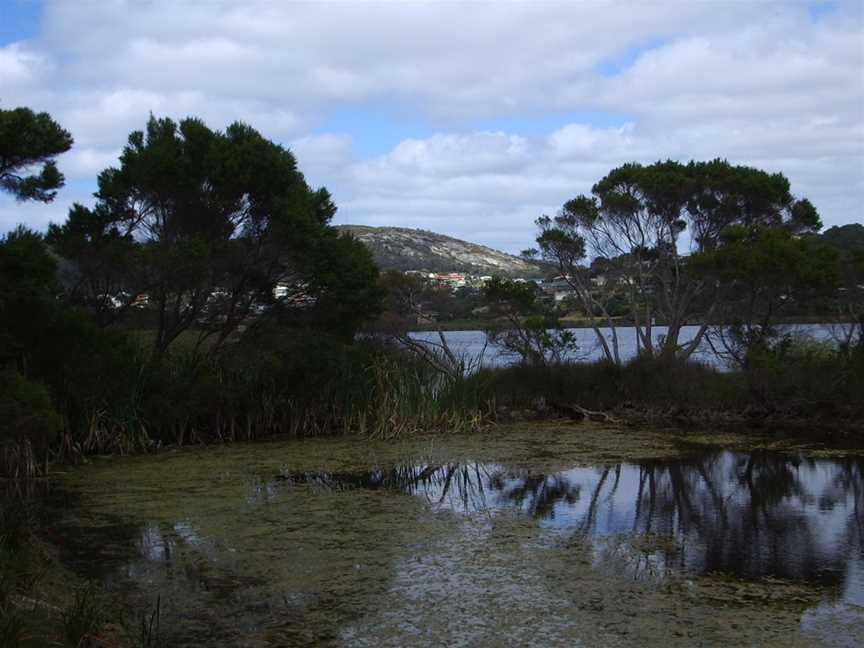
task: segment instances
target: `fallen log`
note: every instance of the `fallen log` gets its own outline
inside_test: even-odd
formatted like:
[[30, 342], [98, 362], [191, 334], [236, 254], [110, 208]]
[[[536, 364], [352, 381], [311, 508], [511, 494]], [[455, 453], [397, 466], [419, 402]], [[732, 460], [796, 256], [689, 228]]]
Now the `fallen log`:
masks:
[[576, 421], [583, 421], [587, 420], [596, 422], [611, 423], [619, 423], [619, 420], [604, 412], [591, 410], [576, 404], [572, 404], [548, 401], [549, 406], [572, 419]]

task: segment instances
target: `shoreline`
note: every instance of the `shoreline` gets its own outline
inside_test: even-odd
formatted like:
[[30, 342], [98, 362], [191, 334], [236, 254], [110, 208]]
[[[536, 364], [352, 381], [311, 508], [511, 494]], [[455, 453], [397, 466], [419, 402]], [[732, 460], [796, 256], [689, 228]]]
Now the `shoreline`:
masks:
[[[408, 328], [408, 332], [436, 332], [440, 330], [445, 332], [468, 331], [483, 331], [486, 327], [495, 322], [495, 320], [474, 320], [462, 319], [456, 320], [418, 324]], [[840, 325], [854, 323], [850, 321], [838, 321], [828, 322], [825, 317], [817, 316], [802, 316], [779, 319], [775, 326], [821, 325], [825, 326]], [[562, 329], [592, 329], [594, 325], [588, 319], [561, 318]], [[616, 327], [631, 328], [635, 326], [632, 322], [619, 318], [612, 318]], [[665, 327], [665, 323], [661, 321], [655, 321], [653, 327]], [[712, 322], [711, 326], [731, 325], [732, 323]], [[597, 325], [601, 328], [607, 328], [606, 322], [598, 322]], [[699, 326], [699, 324], [685, 324], [685, 326]]]

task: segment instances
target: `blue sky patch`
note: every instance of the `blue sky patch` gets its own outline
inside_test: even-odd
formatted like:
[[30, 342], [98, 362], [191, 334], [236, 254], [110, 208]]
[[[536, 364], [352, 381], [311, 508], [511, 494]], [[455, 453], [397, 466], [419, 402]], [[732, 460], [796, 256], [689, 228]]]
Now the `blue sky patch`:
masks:
[[362, 159], [385, 154], [406, 138], [427, 138], [436, 132], [432, 125], [421, 118], [408, 116], [409, 112], [391, 108], [345, 106], [330, 113], [320, 126], [314, 130], [312, 134], [346, 134], [351, 136], [355, 154]]
[[808, 11], [811, 19], [814, 23], [819, 21], [824, 17], [837, 11], [838, 7], [836, 2], [829, 0], [823, 2], [819, 2], [808, 7]]
[[39, 21], [42, 10], [42, 2], [38, 0], [0, 0], [0, 46], [7, 45], [13, 42], [33, 38], [38, 32]]
[[598, 73], [604, 77], [611, 77], [616, 76], [622, 73], [632, 66], [643, 54], [652, 50], [661, 48], [668, 43], [667, 39], [656, 38], [658, 39], [651, 39], [642, 44], [628, 49], [621, 55], [600, 63], [597, 67]]

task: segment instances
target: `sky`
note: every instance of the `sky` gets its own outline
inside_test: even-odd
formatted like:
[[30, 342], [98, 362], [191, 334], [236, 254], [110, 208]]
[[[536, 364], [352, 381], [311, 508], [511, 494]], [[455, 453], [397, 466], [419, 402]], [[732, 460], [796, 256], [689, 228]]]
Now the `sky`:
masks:
[[0, 0], [0, 108], [23, 106], [51, 113], [75, 138], [75, 147], [58, 161], [68, 183], [51, 205], [25, 204], [0, 196], [0, 233], [22, 223], [38, 229], [64, 220], [71, 203], [92, 204], [98, 172], [114, 164], [130, 132], [144, 127], [148, 116], [199, 117], [218, 130], [239, 119], [293, 150], [310, 185], [328, 187], [339, 209], [334, 222], [423, 228], [515, 253], [533, 244], [536, 217], [552, 213], [622, 163], [721, 158], [787, 175], [795, 195], [812, 199], [827, 226], [864, 221], [864, 2], [714, 1], [422, 2], [320, 2], [191, 0]]

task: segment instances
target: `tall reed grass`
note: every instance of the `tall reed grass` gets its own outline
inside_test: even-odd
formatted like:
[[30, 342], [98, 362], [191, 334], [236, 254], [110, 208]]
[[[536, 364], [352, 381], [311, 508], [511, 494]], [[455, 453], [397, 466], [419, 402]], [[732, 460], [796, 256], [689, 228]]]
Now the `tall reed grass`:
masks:
[[[53, 447], [54, 459], [73, 460], [92, 454], [125, 454], [147, 451], [161, 445], [253, 440], [277, 435], [306, 436], [357, 434], [372, 438], [392, 438], [429, 430], [465, 431], [479, 425], [483, 407], [479, 383], [460, 374], [446, 374], [404, 350], [368, 341], [350, 345], [324, 345], [303, 350], [297, 343], [288, 350], [271, 352], [262, 347], [233, 349], [222, 356], [204, 357], [182, 352], [157, 366], [136, 365], [137, 358], [130, 358], [124, 394], [114, 398], [101, 397], [65, 410], [60, 442]], [[28, 470], [35, 458], [25, 445], [6, 448], [10, 467], [7, 474]]]

